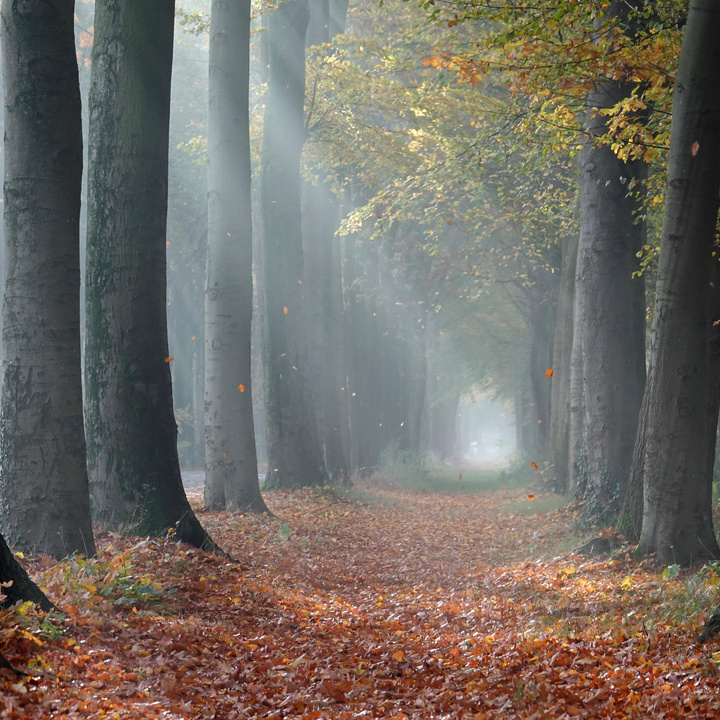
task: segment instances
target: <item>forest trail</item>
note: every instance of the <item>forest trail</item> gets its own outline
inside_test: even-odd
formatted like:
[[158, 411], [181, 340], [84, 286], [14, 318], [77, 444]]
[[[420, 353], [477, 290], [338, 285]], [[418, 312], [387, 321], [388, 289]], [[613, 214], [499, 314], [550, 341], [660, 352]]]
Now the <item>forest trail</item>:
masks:
[[[718, 575], [708, 571], [692, 582], [622, 556], [597, 561], [566, 554], [582, 543], [573, 533], [575, 518], [569, 510], [549, 509], [555, 501], [520, 489], [454, 496], [364, 486], [346, 496], [327, 490], [280, 491], [266, 494], [275, 518], [199, 512], [202, 522], [227, 551], [250, 566], [246, 569], [167, 541], [141, 540], [101, 534], [99, 560], [78, 558], [59, 565], [41, 557], [25, 559], [43, 587], [65, 612], [64, 620], [43, 621], [26, 609], [4, 614], [0, 652], [33, 675], [22, 679], [0, 670], [0, 716], [16, 718], [217, 718], [571, 718], [716, 718], [720, 716], [719, 679], [714, 645], [700, 650], [691, 643], [716, 600]], [[188, 493], [198, 507], [202, 490]]]

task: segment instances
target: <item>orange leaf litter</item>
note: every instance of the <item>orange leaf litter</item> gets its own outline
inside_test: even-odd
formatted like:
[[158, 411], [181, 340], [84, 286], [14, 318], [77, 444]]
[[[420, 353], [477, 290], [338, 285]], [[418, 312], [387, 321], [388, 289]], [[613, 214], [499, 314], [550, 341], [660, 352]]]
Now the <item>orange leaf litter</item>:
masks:
[[[614, 559], [591, 560], [567, 553], [587, 539], [573, 536], [576, 519], [569, 510], [530, 513], [521, 509], [527, 490], [506, 490], [479, 494], [441, 495], [367, 486], [361, 503], [326, 490], [276, 491], [265, 495], [275, 517], [201, 511], [202, 489], [189, 492], [192, 504], [213, 536], [240, 564], [163, 540], [100, 534], [98, 560], [71, 559], [59, 565], [45, 556], [23, 560], [65, 615], [42, 625], [43, 615], [4, 611], [0, 625], [0, 650], [16, 666], [32, 674], [21, 678], [0, 670], [0, 715], [10, 718], [186, 719], [297, 718], [714, 718], [720, 717], [720, 689], [712, 645], [702, 650], [691, 644], [707, 615], [698, 609], [673, 619], [686, 587], [681, 581], [664, 579], [648, 562], [639, 564], [622, 553]], [[695, 589], [695, 606], [711, 608], [717, 598], [703, 585]]]

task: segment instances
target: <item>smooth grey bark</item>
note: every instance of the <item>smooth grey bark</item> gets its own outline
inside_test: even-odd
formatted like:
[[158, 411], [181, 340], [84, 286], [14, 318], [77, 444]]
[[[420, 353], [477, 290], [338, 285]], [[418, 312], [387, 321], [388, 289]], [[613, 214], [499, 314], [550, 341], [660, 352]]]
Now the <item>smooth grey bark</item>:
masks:
[[626, 489], [645, 378], [645, 348], [643, 286], [642, 278], [632, 276], [644, 235], [643, 223], [639, 220], [641, 204], [637, 194], [647, 170], [643, 161], [622, 162], [609, 145], [597, 145], [597, 138], [607, 133], [607, 118], [598, 112], [630, 96], [633, 88], [632, 84], [606, 81], [597, 82], [586, 98], [586, 137], [580, 156], [580, 197], [582, 218], [580, 236], [578, 292], [583, 294], [581, 322], [583, 326], [583, 386], [588, 477], [586, 482], [587, 512], [592, 516], [611, 520], [618, 511]]
[[537, 446], [536, 450], [545, 455], [549, 449], [551, 408], [551, 393], [552, 383], [546, 374], [548, 369], [553, 367], [553, 344], [554, 326], [555, 320], [554, 309], [547, 297], [543, 296], [536, 302], [532, 303], [530, 310], [530, 342], [529, 375], [532, 393], [532, 400], [537, 418]]
[[[345, 359], [342, 283], [342, 270], [339, 240], [334, 236], [340, 221], [337, 202], [327, 182], [320, 179], [314, 183], [305, 180], [302, 185], [302, 204], [304, 267], [304, 288], [306, 305], [308, 352], [310, 370], [310, 393], [318, 423], [318, 435], [328, 475], [334, 484], [345, 485], [350, 483], [349, 452], [346, 445], [348, 416], [342, 411], [346, 400], [347, 369]], [[330, 23], [331, 3], [327, 0], [309, 0], [309, 22], [305, 37], [306, 47], [328, 43], [335, 33]], [[312, 116], [314, 108], [310, 107], [307, 115]]]
[[253, 292], [252, 251], [251, 165], [249, 130], [249, 76], [250, 0], [214, 0], [212, 4], [209, 53], [208, 156], [208, 234], [205, 307], [205, 409], [206, 455], [205, 506], [214, 509], [226, 507], [242, 511], [269, 512], [260, 493], [252, 405], [251, 339]]
[[550, 413], [550, 450], [555, 476], [555, 487], [560, 492], [567, 492], [569, 483], [568, 468], [571, 405], [570, 398], [570, 387], [573, 328], [573, 319], [575, 279], [578, 247], [578, 235], [564, 237], [562, 248], [561, 273], [556, 309], [555, 328], [553, 341]]
[[324, 309], [323, 338], [324, 355], [323, 394], [323, 415], [325, 427], [325, 462], [329, 475], [336, 484], [350, 484], [349, 445], [349, 423], [347, 381], [347, 351], [342, 280], [342, 263], [341, 242], [333, 235], [339, 224], [339, 208], [333, 205], [326, 215], [324, 253], [324, 266], [327, 270], [324, 283], [322, 300]]
[[711, 316], [711, 284], [717, 259], [714, 254], [720, 185], [720, 62], [720, 5], [712, 0], [691, 0], [675, 85], [665, 207], [657, 281], [651, 356], [652, 371], [648, 385], [648, 427], [645, 438], [644, 507], [640, 547], [646, 552], [655, 554], [658, 564], [692, 564], [720, 556], [720, 550], [714, 533], [709, 488], [712, 476], [708, 453], [718, 409], [712, 406], [712, 378], [710, 355], [712, 323], [718, 318]]
[[584, 375], [583, 346], [584, 330], [583, 323], [585, 294], [580, 287], [583, 279], [581, 273], [582, 265], [579, 246], [575, 271], [572, 337], [572, 346], [570, 358], [570, 385], [569, 390], [570, 412], [568, 435], [567, 482], [567, 494], [575, 494], [581, 481], [580, 475], [584, 459], [585, 416], [584, 401]]
[[177, 427], [174, 418], [167, 335], [166, 296], [166, 228], [168, 177], [168, 139], [174, 15], [174, 0], [103, 0], [96, 3], [90, 106], [87, 267], [87, 333], [85, 359], [86, 396], [85, 415], [89, 467], [95, 518], [104, 527], [140, 534], [161, 535], [174, 526], [177, 539], [201, 547], [215, 548], [192, 511], [184, 493], [177, 454]]
[[82, 410], [79, 295], [80, 288], [79, 229], [82, 165], [81, 108], [71, 0], [29, 0], [23, 3], [5, 2], [2, 6], [2, 36], [5, 124], [4, 228], [5, 276], [3, 311], [3, 349], [2, 422], [0, 426], [0, 519], [4, 536], [14, 546], [59, 557], [77, 552], [92, 556], [95, 552], [91, 523]]
[[304, 295], [306, 301], [307, 341], [310, 376], [310, 393], [318, 423], [318, 436], [328, 475], [334, 484], [343, 485], [350, 483], [348, 453], [344, 441], [346, 435], [343, 426], [347, 421], [347, 415], [343, 413], [346, 379], [341, 263], [339, 240], [333, 235], [339, 224], [337, 206], [332, 202], [330, 190], [326, 183], [314, 184], [303, 182], [303, 207]]
[[305, 35], [309, 16], [307, 0], [290, 0], [279, 5], [268, 17], [269, 75], [264, 124], [261, 176], [263, 233], [262, 246], [264, 332], [268, 469], [266, 484], [272, 488], [324, 484], [327, 477], [318, 439], [316, 420], [308, 393], [308, 366], [306, 340], [306, 312], [302, 282], [304, 265], [301, 222], [300, 159], [305, 133], [303, 117], [305, 82]]
[[[644, 394], [638, 420], [638, 425], [627, 487], [623, 503], [615, 527], [616, 531], [632, 542], [638, 542], [641, 534], [644, 499], [645, 439], [649, 420], [648, 413], [648, 404], [649, 396], [647, 390]], [[647, 383], [649, 387], [652, 371], [652, 366], [648, 371], [648, 378]]]
[[337, 35], [345, 32], [349, 0], [329, 0], [329, 33], [331, 39]]
[[421, 445], [423, 413], [426, 401], [427, 373], [427, 358], [424, 328], [422, 328], [420, 334], [411, 345], [411, 354], [406, 371], [408, 375], [408, 384], [407, 419], [404, 426], [406, 430], [407, 444], [410, 450], [416, 453], [420, 452]]

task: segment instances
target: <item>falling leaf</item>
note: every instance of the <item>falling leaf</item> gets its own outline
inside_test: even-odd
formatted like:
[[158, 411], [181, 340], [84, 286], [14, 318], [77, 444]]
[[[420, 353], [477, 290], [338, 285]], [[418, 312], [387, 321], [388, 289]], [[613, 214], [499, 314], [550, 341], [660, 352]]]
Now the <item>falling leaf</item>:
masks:
[[694, 158], [697, 154], [699, 150], [699, 143], [700, 142], [696, 141], [692, 144], [691, 149], [691, 153]]
[[554, 372], [555, 371], [551, 368], [550, 368], [546, 370], [545, 374], [546, 378], [550, 378], [553, 376]]
[[392, 658], [398, 662], [402, 662], [404, 658], [404, 655], [402, 650], [398, 650], [393, 653]]
[[168, 363], [174, 359], [173, 355], [165, 358], [165, 362]]
[[283, 312], [286, 316], [288, 313], [288, 309], [287, 307], [283, 307]]
[[304, 285], [303, 284], [302, 280], [298, 280], [298, 284], [300, 285]]
[[462, 480], [463, 476], [463, 474], [461, 473], [459, 473], [458, 478], [460, 480]]
[[528, 494], [527, 497], [528, 500], [533, 500], [535, 499], [535, 495], [533, 494]]
[[192, 340], [194, 341], [196, 338], [196, 336], [192, 336], [191, 339]]
[[238, 387], [238, 389], [240, 392], [244, 392], [245, 390], [245, 386], [242, 384], [241, 383]]
[[538, 469], [538, 465], [533, 461], [531, 461], [531, 466], [535, 469], [537, 470]]
[[171, 246], [171, 242], [170, 241], [166, 241], [166, 247], [170, 247]]

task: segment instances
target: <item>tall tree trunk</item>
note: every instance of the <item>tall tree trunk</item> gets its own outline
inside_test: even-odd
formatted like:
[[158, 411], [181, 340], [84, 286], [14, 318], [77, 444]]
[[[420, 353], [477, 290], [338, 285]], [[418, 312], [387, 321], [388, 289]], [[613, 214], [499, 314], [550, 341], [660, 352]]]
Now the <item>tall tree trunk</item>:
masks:
[[349, 0], [329, 0], [329, 27], [330, 39], [341, 33], [345, 32], [346, 21], [349, 3]]
[[[648, 424], [648, 403], [649, 395], [646, 388], [639, 415], [638, 425], [632, 461], [625, 496], [621, 510], [615, 526], [616, 531], [632, 542], [637, 542], [641, 535], [644, 498], [644, 491], [643, 487], [645, 462], [645, 440]], [[647, 385], [649, 385], [653, 367], [649, 368]]]
[[406, 442], [408, 447], [413, 454], [419, 454], [421, 447], [421, 435], [423, 412], [426, 403], [427, 369], [426, 334], [424, 322], [426, 318], [420, 317], [421, 323], [417, 323], [409, 343], [409, 351], [403, 358], [408, 381], [408, 394], [406, 418], [403, 427], [407, 438]]
[[531, 336], [529, 366], [529, 375], [533, 401], [537, 418], [537, 450], [544, 454], [549, 450], [551, 406], [551, 392], [552, 384], [546, 373], [552, 366], [554, 315], [553, 308], [544, 296], [538, 301], [533, 304], [530, 312], [531, 324], [529, 329]]
[[560, 286], [559, 284], [552, 355], [553, 359], [553, 371], [551, 388], [550, 445], [551, 457], [555, 473], [555, 488], [560, 492], [567, 492], [569, 483], [568, 468], [571, 405], [570, 398], [570, 391], [575, 277], [577, 263], [578, 235], [571, 235], [563, 240]]
[[347, 390], [347, 352], [342, 279], [342, 258], [340, 240], [333, 235], [339, 224], [338, 207], [332, 203], [326, 217], [324, 252], [324, 265], [327, 270], [323, 288], [324, 320], [323, 324], [324, 374], [323, 410], [325, 427], [325, 455], [327, 471], [334, 483], [344, 485], [350, 484], [348, 395]]
[[712, 475], [708, 459], [717, 408], [710, 408], [711, 380], [709, 353], [713, 317], [709, 316], [713, 267], [718, 262], [712, 255], [715, 240], [720, 184], [720, 48], [720, 5], [712, 0], [691, 0], [675, 85], [670, 153], [653, 328], [652, 371], [648, 388], [648, 427], [645, 440], [644, 509], [640, 546], [647, 552], [654, 552], [659, 563], [691, 564], [720, 556], [720, 550], [714, 533], [709, 488]]
[[570, 362], [569, 398], [570, 404], [570, 413], [568, 435], [567, 482], [567, 494], [575, 494], [583, 482], [581, 475], [581, 468], [584, 463], [585, 414], [584, 403], [584, 376], [583, 343], [584, 331], [583, 326], [585, 293], [581, 287], [583, 280], [581, 273], [583, 265], [581, 258], [581, 250], [578, 246], [577, 259], [577, 264], [575, 268], [575, 290], [573, 308], [572, 343]]
[[644, 304], [637, 301], [639, 279], [631, 277], [643, 236], [643, 226], [638, 220], [640, 205], [635, 196], [634, 183], [643, 181], [647, 167], [643, 161], [622, 162], [608, 145], [597, 146], [596, 139], [607, 132], [607, 118], [599, 112], [630, 96], [633, 88], [632, 84], [607, 81], [597, 82], [587, 97], [586, 138], [580, 159], [581, 226], [579, 260], [581, 281], [577, 291], [583, 293], [581, 322], [583, 326], [584, 398], [588, 479], [586, 490], [589, 515], [611, 521], [618, 512], [627, 483], [645, 378], [644, 332], [637, 332], [644, 320]]
[[93, 503], [97, 521], [104, 526], [140, 534], [159, 535], [175, 525], [177, 538], [199, 547], [212, 543], [191, 510], [183, 489], [177, 453], [177, 427], [174, 419], [167, 336], [166, 295], [166, 241], [168, 138], [174, 14], [174, 0], [100, 0], [96, 6], [90, 109], [87, 269], [86, 426]]
[[[311, 374], [311, 397], [318, 422], [318, 433], [328, 475], [335, 484], [344, 485], [350, 483], [349, 452], [345, 446], [347, 415], [343, 410], [347, 369], [345, 365], [341, 265], [338, 242], [334, 235], [339, 225], [338, 209], [328, 182], [320, 180], [314, 185], [307, 181], [302, 183], [303, 211], [303, 239], [305, 279], [304, 286], [307, 314], [308, 356]], [[309, 22], [305, 39], [306, 47], [328, 43], [332, 38], [329, 0], [309, 0]]]
[[299, 162], [305, 135], [303, 119], [305, 80], [305, 33], [308, 22], [308, 0], [290, 0], [279, 5], [268, 18], [269, 76], [265, 114], [261, 172], [263, 215], [263, 244], [264, 342], [267, 420], [268, 487], [288, 487], [324, 484], [326, 475], [317, 435], [317, 425], [308, 393], [308, 367], [305, 328], [306, 319], [302, 284], [304, 263], [302, 241]]
[[82, 409], [79, 296], [80, 287], [79, 228], [82, 164], [81, 107], [74, 37], [72, 0], [36, 0], [23, 3], [5, 2], [2, 6], [2, 39], [5, 103], [5, 148], [4, 222], [5, 282], [3, 310], [3, 348], [2, 423], [0, 427], [0, 495], [0, 523], [10, 544], [59, 557], [74, 553], [95, 554], [91, 522]]
[[250, 0], [214, 0], [212, 4], [209, 53], [208, 168], [208, 244], [205, 305], [205, 384], [206, 473], [205, 506], [212, 508], [228, 507], [256, 512], [268, 512], [259, 487], [252, 403], [251, 358], [252, 305], [253, 301], [251, 175], [249, 128], [249, 74]]

